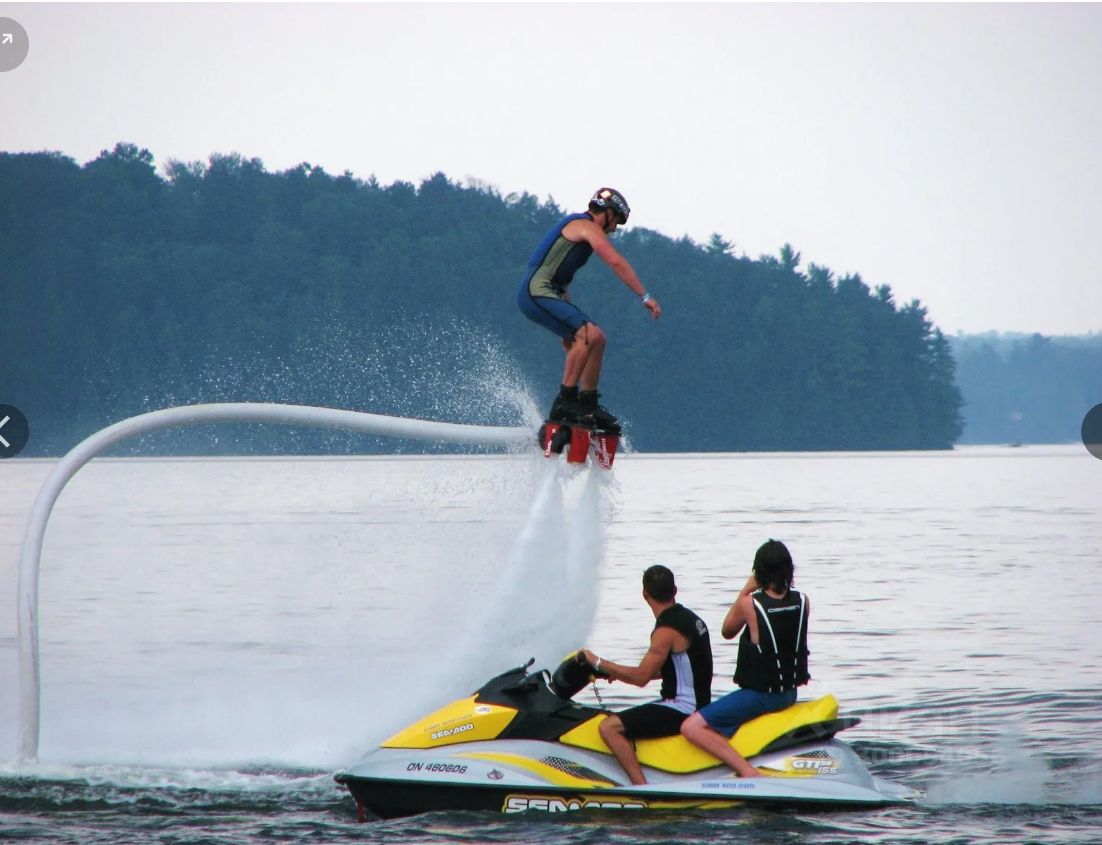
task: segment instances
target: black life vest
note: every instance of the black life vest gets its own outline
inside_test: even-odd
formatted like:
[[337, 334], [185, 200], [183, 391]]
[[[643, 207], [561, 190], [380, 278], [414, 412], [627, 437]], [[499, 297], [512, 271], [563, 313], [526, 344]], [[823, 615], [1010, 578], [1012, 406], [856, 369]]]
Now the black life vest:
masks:
[[748, 624], [739, 641], [737, 664], [734, 680], [740, 687], [770, 693], [782, 692], [806, 684], [810, 678], [808, 670], [807, 623], [809, 610], [805, 596], [797, 591], [791, 589], [783, 598], [777, 599], [760, 590], [752, 595], [758, 626], [758, 644], [753, 644]]

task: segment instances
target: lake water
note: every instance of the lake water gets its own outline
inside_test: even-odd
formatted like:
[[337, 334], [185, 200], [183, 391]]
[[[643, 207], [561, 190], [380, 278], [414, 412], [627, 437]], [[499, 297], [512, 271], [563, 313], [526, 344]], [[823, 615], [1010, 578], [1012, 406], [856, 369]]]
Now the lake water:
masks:
[[[16, 575], [25, 517], [52, 461], [0, 461], [0, 837], [29, 842], [389, 842], [400, 836], [411, 842], [1096, 842], [1102, 839], [1102, 464], [1079, 446], [1012, 448], [971, 447], [943, 453], [622, 455], [612, 473], [555, 466], [537, 456], [326, 459], [99, 459], [80, 472], [60, 499], [46, 535], [41, 578], [42, 694], [41, 762], [31, 768], [17, 763]], [[811, 683], [801, 697], [833, 693], [862, 724], [844, 734], [874, 771], [927, 792], [919, 806], [864, 812], [528, 816], [517, 818], [452, 813], [362, 825], [332, 775], [400, 725], [534, 655], [546, 665], [583, 642], [613, 660], [639, 659], [654, 621], [640, 597], [639, 574], [654, 561], [677, 573], [680, 600], [717, 628], [761, 541], [784, 539], [797, 561], [797, 585], [811, 596]], [[654, 690], [601, 685], [603, 702], [618, 708], [653, 697]], [[728, 690], [736, 648], [716, 637], [716, 692]]]

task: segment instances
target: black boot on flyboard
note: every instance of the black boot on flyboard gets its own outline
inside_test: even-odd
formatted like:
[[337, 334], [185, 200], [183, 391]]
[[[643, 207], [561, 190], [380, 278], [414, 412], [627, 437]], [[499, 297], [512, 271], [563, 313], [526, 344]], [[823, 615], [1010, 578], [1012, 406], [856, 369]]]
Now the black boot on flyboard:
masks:
[[539, 429], [538, 442], [546, 457], [566, 451], [568, 463], [584, 464], [591, 449], [597, 464], [606, 469], [611, 468], [619, 440], [621, 428], [616, 417], [597, 402], [598, 395], [596, 391], [578, 391], [576, 387], [572, 388], [563, 387], [553, 404], [547, 420]]

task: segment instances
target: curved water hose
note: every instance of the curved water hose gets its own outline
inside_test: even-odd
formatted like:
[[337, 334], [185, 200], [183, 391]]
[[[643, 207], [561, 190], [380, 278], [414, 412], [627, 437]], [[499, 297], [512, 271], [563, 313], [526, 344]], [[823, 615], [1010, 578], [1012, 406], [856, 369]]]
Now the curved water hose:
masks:
[[39, 738], [40, 704], [39, 644], [37, 611], [40, 556], [47, 524], [54, 505], [68, 481], [87, 462], [121, 441], [164, 429], [203, 423], [272, 423], [296, 426], [331, 428], [373, 435], [483, 446], [516, 447], [532, 443], [533, 433], [528, 427], [507, 427], [458, 424], [373, 414], [355, 411], [307, 406], [260, 403], [215, 403], [168, 408], [125, 419], [99, 431], [78, 444], [61, 459], [41, 487], [29, 517], [23, 543], [19, 575], [19, 625], [20, 715], [19, 760], [29, 762], [37, 761]]

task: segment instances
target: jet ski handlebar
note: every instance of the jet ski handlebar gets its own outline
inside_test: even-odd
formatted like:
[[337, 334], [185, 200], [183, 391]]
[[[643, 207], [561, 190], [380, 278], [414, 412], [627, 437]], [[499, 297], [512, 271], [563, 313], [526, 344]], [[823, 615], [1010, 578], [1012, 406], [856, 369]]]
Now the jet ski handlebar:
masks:
[[608, 678], [607, 674], [597, 671], [589, 664], [581, 650], [570, 655], [562, 661], [551, 676], [551, 689], [562, 698], [569, 700], [582, 689], [591, 683], [595, 677]]
[[580, 691], [591, 683], [598, 677], [608, 679], [607, 673], [596, 671], [586, 660], [583, 653], [579, 650], [568, 655], [552, 673], [545, 670], [529, 673], [529, 669], [536, 661], [532, 657], [524, 664], [501, 674], [494, 680], [499, 684], [496, 688], [506, 695], [515, 695], [529, 693], [540, 687], [546, 687], [555, 695], [568, 702]]

